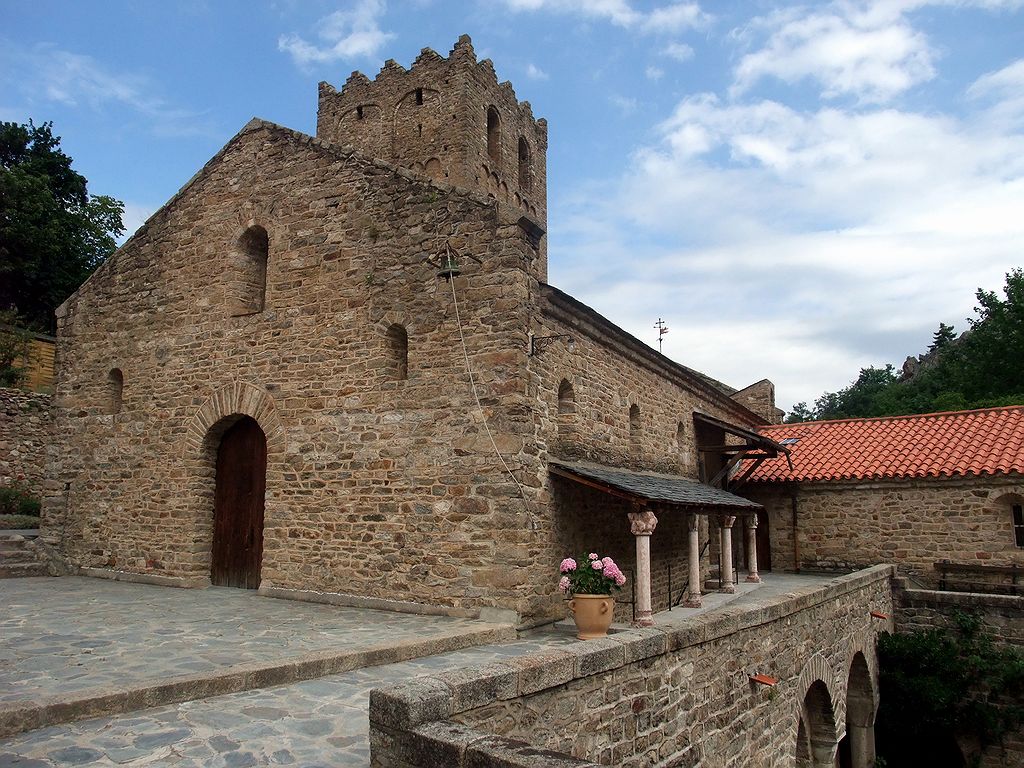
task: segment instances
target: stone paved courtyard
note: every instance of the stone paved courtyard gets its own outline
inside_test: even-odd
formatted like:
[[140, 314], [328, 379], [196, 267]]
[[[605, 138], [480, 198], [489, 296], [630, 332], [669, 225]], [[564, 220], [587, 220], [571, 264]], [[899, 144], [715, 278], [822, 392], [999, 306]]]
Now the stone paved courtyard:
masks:
[[[48, 695], [74, 696], [78, 691], [165, 679], [182, 673], [211, 674], [242, 661], [271, 662], [311, 652], [406, 641], [413, 637], [450, 638], [452, 632], [471, 633], [481, 622], [275, 600], [237, 589], [186, 590], [81, 578], [42, 579], [0, 581], [0, 603], [7, 607], [0, 620], [0, 708]], [[567, 624], [559, 629], [532, 633], [521, 638], [295, 682], [159, 706], [41, 728], [0, 739], [0, 768], [52, 768], [72, 766], [164, 766], [244, 768], [248, 766], [369, 766], [367, 705], [371, 689], [412, 677], [483, 664], [577, 642]], [[672, 616], [694, 615], [828, 579], [772, 573], [762, 585], [739, 583], [737, 595], [710, 593], [702, 609], [674, 609]]]
[[201, 675], [241, 664], [270, 663], [315, 652], [364, 648], [473, 631], [487, 625], [471, 620], [332, 606], [262, 597], [250, 591], [224, 588], [189, 590], [78, 577], [40, 578], [0, 580], [0, 695], [0, 704], [188, 675]]
[[58, 766], [167, 766], [229, 768], [253, 766], [340, 767], [369, 765], [368, 714], [369, 693], [372, 688], [417, 676], [491, 662], [545, 648], [572, 643], [575, 637], [567, 633], [545, 633], [531, 639], [461, 651], [276, 687], [245, 692], [37, 730], [0, 741], [0, 767], [35, 768]]

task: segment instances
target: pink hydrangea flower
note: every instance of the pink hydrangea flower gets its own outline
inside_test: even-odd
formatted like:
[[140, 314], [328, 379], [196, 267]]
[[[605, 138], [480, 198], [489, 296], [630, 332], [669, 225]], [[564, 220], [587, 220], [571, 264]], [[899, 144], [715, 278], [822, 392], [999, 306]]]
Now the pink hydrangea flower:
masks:
[[593, 569], [599, 571], [603, 570], [603, 564], [599, 561], [592, 561], [591, 565]]
[[560, 573], [567, 573], [576, 570], [577, 564], [575, 560], [571, 558], [566, 558], [561, 562], [560, 567]]
[[591, 561], [599, 560], [600, 559], [598, 554], [596, 553], [590, 553], [588, 556]]
[[603, 558], [602, 557], [602, 562], [606, 567], [610, 565], [614, 565], [614, 562], [612, 558], [607, 556]]
[[559, 590], [563, 593], [568, 593], [570, 586], [570, 580], [568, 576], [563, 576], [560, 580], [558, 586]]
[[626, 581], [626, 577], [621, 573], [619, 573], [614, 578], [616, 585], [620, 587], [624, 585]]

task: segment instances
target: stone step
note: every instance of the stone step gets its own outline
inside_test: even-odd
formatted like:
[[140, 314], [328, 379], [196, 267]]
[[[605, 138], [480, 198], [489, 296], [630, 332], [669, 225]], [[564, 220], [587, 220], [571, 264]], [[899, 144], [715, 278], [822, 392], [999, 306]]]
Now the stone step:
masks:
[[30, 563], [36, 563], [37, 559], [33, 551], [25, 549], [17, 550], [0, 551], [0, 565]]
[[0, 552], [23, 550], [26, 545], [26, 541], [21, 537], [0, 537]]
[[42, 576], [48, 576], [48, 570], [44, 565], [33, 562], [31, 563], [0, 564], [0, 579], [19, 578]]

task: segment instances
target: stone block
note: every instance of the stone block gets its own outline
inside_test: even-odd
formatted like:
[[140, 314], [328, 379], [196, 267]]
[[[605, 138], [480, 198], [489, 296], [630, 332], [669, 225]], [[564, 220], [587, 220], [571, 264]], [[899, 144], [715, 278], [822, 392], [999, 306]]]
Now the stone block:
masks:
[[624, 653], [624, 663], [629, 664], [637, 661], [666, 653], [668, 648], [668, 635], [664, 630], [657, 628], [637, 628], [626, 632], [616, 634], [611, 637], [623, 645]]
[[457, 713], [489, 704], [497, 700], [502, 700], [515, 697], [518, 692], [518, 670], [509, 664], [497, 663], [481, 667], [456, 670], [435, 676], [452, 690], [451, 713]]
[[575, 655], [562, 651], [549, 651], [520, 657], [510, 660], [509, 665], [517, 669], [517, 691], [520, 696], [540, 691], [566, 683], [575, 676]]
[[369, 716], [371, 725], [378, 724], [394, 730], [407, 730], [425, 723], [447, 719], [451, 713], [452, 691], [448, 686], [437, 680], [426, 678], [399, 685], [372, 690], [370, 695]]
[[596, 768], [596, 764], [574, 758], [570, 756], [550, 750], [540, 749], [523, 742], [499, 736], [490, 736], [474, 743], [467, 748], [463, 768]]
[[622, 643], [616, 641], [610, 638], [601, 638], [581, 642], [568, 647], [565, 651], [575, 656], [575, 677], [580, 678], [608, 671], [622, 666], [626, 662]]

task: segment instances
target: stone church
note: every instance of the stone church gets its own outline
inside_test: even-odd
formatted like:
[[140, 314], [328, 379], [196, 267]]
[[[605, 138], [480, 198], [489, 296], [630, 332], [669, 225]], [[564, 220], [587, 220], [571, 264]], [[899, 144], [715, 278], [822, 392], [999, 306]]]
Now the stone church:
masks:
[[228, 143], [58, 310], [57, 430], [43, 515], [43, 541], [68, 564], [88, 574], [177, 585], [255, 588], [268, 595], [511, 620], [524, 627], [565, 615], [556, 566], [563, 557], [593, 550], [616, 557], [634, 576], [621, 601], [640, 621], [682, 599], [699, 600], [709, 534], [728, 551], [732, 525], [742, 526], [749, 577], [756, 578], [756, 504], [722, 490], [723, 480], [742, 455], [777, 455], [780, 447], [755, 429], [778, 420], [772, 385], [765, 380], [738, 391], [668, 359], [547, 281], [546, 125], [462, 36], [446, 59], [427, 48], [408, 70], [390, 60], [373, 80], [355, 72], [340, 90], [321, 82], [316, 137], [254, 118]]

